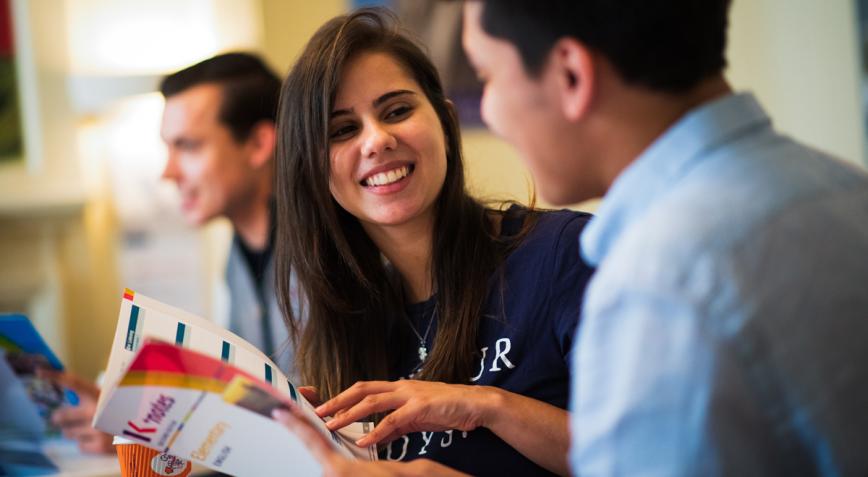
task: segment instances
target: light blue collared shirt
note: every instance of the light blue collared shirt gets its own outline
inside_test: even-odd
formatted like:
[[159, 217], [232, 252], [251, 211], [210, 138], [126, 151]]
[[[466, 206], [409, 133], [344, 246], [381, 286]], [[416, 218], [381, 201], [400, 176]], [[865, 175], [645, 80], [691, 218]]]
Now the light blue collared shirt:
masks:
[[580, 239], [586, 260], [599, 268], [588, 289], [573, 362], [571, 466], [577, 475], [868, 475], [868, 174], [774, 132], [766, 114], [750, 94], [729, 95], [695, 109], [678, 121], [619, 176]]

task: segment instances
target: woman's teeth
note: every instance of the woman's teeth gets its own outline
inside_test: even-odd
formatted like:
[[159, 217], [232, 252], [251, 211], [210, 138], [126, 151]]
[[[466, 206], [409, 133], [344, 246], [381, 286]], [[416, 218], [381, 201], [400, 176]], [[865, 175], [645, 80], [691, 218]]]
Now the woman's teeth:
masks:
[[410, 171], [409, 166], [405, 166], [389, 171], [376, 174], [368, 178], [364, 182], [364, 186], [382, 186], [394, 183], [400, 180], [408, 175]]

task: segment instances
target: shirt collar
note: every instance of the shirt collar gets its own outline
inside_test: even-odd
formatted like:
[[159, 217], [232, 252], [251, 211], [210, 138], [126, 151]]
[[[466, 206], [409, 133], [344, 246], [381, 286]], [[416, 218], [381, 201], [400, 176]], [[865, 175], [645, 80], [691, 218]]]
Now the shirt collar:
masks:
[[727, 143], [747, 130], [763, 125], [770, 126], [770, 119], [751, 93], [728, 95], [700, 106], [690, 111], [658, 138], [631, 164], [619, 175], [606, 194], [595, 216], [585, 229], [581, 237], [581, 248], [584, 260], [595, 267], [599, 266], [623, 231], [651, 205], [655, 199], [667, 191], [693, 166], [701, 161], [710, 151]]

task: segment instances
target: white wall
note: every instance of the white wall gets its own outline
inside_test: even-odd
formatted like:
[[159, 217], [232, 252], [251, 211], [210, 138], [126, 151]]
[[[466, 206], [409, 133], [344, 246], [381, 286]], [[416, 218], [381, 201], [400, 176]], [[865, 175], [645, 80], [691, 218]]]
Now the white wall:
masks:
[[866, 165], [864, 116], [861, 110], [858, 40], [855, 0], [734, 0], [731, 18], [728, 77], [737, 89], [751, 89], [769, 111], [776, 126], [781, 130], [803, 141], [854, 163]]
[[[854, 0], [734, 0], [731, 16], [728, 55], [730, 66], [726, 74], [736, 89], [753, 91], [768, 111], [778, 129], [804, 142], [854, 163], [868, 165], [865, 142], [865, 129], [860, 92], [860, 73], [857, 25]], [[485, 197], [526, 198], [529, 173], [514, 150], [484, 130], [465, 131], [465, 148], [469, 178], [474, 191]], [[595, 203], [577, 205], [577, 209], [594, 210]]]
[[[140, 287], [171, 303], [207, 316], [212, 298], [208, 285], [223, 274], [213, 249], [222, 245], [219, 225], [198, 231], [179, 224], [152, 204], [160, 199], [154, 191], [166, 155], [157, 132], [163, 102], [127, 96], [151, 90], [162, 74], [229, 49], [256, 49], [261, 42], [262, 16], [259, 0], [150, 0], [13, 0], [25, 123], [26, 159], [0, 168], [0, 311], [26, 312], [69, 368], [91, 378], [104, 367], [114, 329], [123, 286]], [[177, 210], [177, 202], [170, 203], [170, 210]]]

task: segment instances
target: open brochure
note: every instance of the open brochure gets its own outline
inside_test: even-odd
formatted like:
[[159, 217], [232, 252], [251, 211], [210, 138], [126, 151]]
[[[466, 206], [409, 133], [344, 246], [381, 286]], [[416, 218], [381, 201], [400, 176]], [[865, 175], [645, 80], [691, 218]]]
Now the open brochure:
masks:
[[278, 406], [295, 407], [334, 444], [334, 448], [348, 457], [372, 460], [377, 459], [375, 447], [361, 448], [353, 443], [373, 427], [368, 423], [357, 423], [333, 434], [296, 388], [270, 359], [243, 339], [203, 319], [127, 290], [124, 295], [103, 388], [93, 425], [103, 431], [184, 459], [189, 459], [221, 472], [236, 475], [271, 475], [278, 471], [287, 475], [321, 475], [321, 468], [297, 437], [270, 417], [270, 410]]

